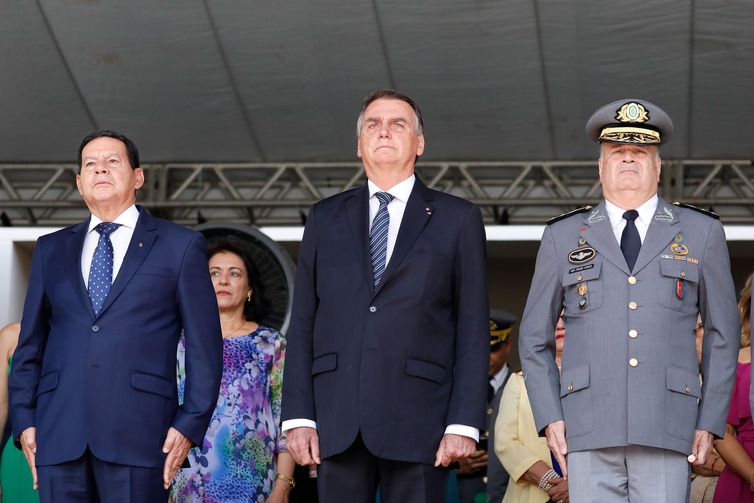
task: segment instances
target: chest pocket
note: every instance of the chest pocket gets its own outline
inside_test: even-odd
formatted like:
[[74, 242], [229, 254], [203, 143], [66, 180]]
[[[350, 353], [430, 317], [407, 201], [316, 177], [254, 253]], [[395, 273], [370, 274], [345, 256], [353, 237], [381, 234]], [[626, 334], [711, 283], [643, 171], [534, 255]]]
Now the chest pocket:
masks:
[[685, 261], [666, 259], [659, 259], [660, 273], [658, 295], [658, 303], [664, 307], [683, 312], [696, 312], [698, 301], [699, 268], [697, 264], [691, 264]]
[[[591, 268], [571, 273], [567, 272], [563, 280], [564, 292], [564, 304], [565, 314], [569, 316], [577, 316], [581, 314], [599, 309], [602, 305], [603, 301], [603, 282], [601, 279], [601, 260], [598, 256], [592, 264]], [[582, 267], [576, 266], [569, 264], [569, 270]]]

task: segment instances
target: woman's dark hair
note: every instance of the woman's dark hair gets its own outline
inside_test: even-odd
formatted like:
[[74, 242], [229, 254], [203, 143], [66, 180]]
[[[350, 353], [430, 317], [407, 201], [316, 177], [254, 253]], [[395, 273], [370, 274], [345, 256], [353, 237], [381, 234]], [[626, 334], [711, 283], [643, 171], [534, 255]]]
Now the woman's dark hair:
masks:
[[218, 253], [226, 252], [235, 254], [242, 259], [247, 272], [247, 281], [249, 286], [253, 291], [251, 301], [244, 303], [244, 316], [247, 321], [257, 321], [263, 319], [268, 313], [268, 308], [258, 273], [249, 253], [245, 249], [244, 245], [236, 240], [226, 239], [218, 239], [208, 242], [207, 252], [208, 260]]

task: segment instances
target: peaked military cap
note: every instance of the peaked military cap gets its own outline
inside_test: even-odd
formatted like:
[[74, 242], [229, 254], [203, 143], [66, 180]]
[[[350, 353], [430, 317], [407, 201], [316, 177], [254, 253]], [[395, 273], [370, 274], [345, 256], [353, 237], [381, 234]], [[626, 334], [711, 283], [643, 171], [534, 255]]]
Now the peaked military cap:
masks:
[[629, 144], [658, 145], [665, 143], [670, 139], [673, 133], [673, 124], [666, 112], [649, 101], [637, 99], [623, 99], [605, 105], [592, 114], [586, 125], [586, 132], [590, 139], [599, 143], [605, 142]]
[[502, 309], [490, 309], [490, 345], [493, 346], [504, 343], [508, 338], [512, 330], [513, 325], [517, 320], [516, 316]]

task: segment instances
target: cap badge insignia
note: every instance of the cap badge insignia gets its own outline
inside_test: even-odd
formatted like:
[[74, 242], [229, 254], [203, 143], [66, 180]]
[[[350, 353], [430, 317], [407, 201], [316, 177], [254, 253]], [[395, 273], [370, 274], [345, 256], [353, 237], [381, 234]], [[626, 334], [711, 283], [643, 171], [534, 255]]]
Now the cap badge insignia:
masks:
[[635, 102], [630, 102], [623, 105], [618, 111], [616, 115], [616, 120], [625, 123], [643, 123], [649, 120], [648, 112], [644, 106]]
[[681, 243], [676, 243], [674, 242], [671, 246], [671, 250], [674, 254], [684, 256], [688, 254], [689, 250], [687, 246]]
[[569, 262], [576, 264], [580, 264], [585, 263], [592, 260], [596, 256], [596, 252], [593, 248], [589, 247], [586, 247], [571, 251], [568, 256]]

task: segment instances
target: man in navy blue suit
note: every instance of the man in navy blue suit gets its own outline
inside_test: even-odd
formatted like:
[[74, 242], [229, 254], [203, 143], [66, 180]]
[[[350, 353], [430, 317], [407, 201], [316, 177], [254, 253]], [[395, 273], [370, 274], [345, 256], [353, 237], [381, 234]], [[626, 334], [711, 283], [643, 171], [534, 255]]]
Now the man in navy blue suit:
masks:
[[414, 174], [414, 164], [425, 148], [421, 110], [409, 97], [392, 90], [377, 90], [364, 100], [357, 124], [357, 154], [362, 160], [368, 180], [364, 186], [341, 193], [314, 205], [309, 213], [299, 257], [283, 392], [283, 425], [289, 450], [299, 464], [319, 464], [318, 487], [321, 502], [372, 502], [378, 485], [384, 502], [436, 502], [444, 499], [449, 463], [473, 453], [480, 429], [484, 427], [489, 341], [484, 228], [479, 209], [467, 201], [426, 187]]
[[[79, 149], [77, 186], [92, 216], [85, 221], [40, 238], [36, 244], [17, 349], [14, 353], [10, 381], [13, 432], [29, 463], [42, 502], [97, 501], [166, 502], [168, 486], [192, 445], [202, 441], [217, 399], [222, 368], [222, 342], [216, 301], [207, 266], [205, 242], [199, 233], [153, 217], [135, 205], [136, 191], [145, 183], [136, 147], [127, 137], [111, 131], [99, 131], [84, 138]], [[176, 346], [182, 332], [187, 344], [187, 380], [183, 405], [178, 405], [176, 379]]]

